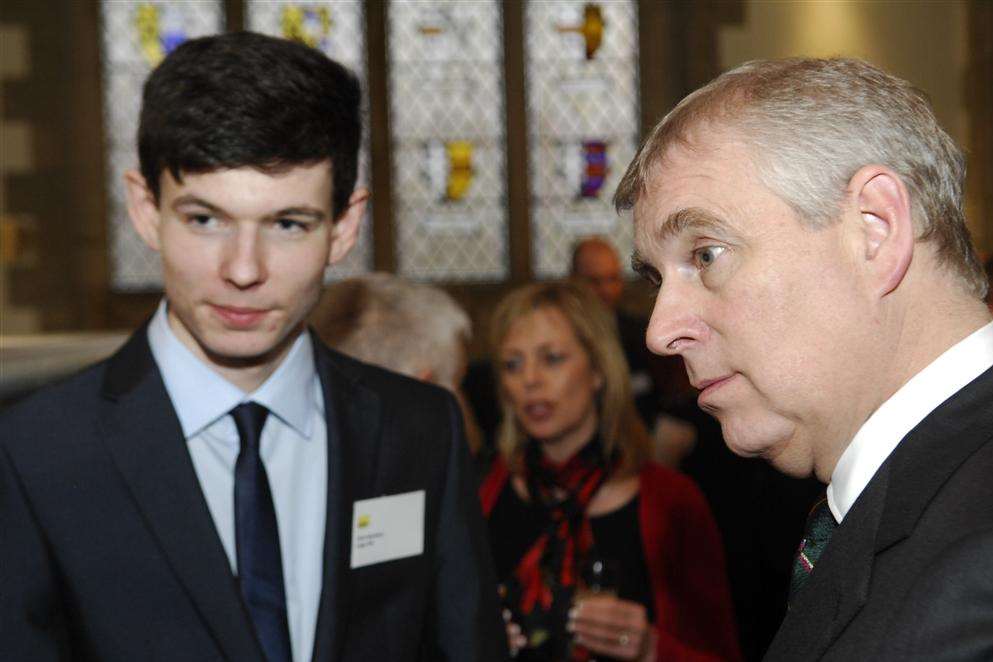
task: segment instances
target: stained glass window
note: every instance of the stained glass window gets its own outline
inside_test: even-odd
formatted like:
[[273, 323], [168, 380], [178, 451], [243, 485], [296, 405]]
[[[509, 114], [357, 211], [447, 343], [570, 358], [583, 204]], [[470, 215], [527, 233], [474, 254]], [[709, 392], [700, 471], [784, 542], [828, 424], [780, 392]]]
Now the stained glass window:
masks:
[[161, 270], [158, 256], [144, 245], [129, 224], [122, 173], [138, 166], [136, 139], [142, 86], [149, 73], [174, 48], [188, 39], [219, 32], [223, 27], [222, 2], [210, 0], [195, 2], [156, 0], [137, 2], [103, 0], [101, 4], [106, 153], [110, 222], [111, 287], [120, 291], [157, 290], [161, 285]]
[[527, 2], [525, 13], [526, 51], [526, 88], [528, 112], [531, 191], [532, 263], [536, 277], [545, 278], [561, 277], [568, 272], [572, 247], [580, 237], [596, 234], [608, 237], [624, 256], [630, 253], [632, 245], [632, 225], [617, 218], [611, 203], [612, 194], [636, 150], [638, 135], [638, 51], [637, 4], [632, 0], [585, 2], [578, 0]]
[[442, 1], [392, 1], [388, 7], [389, 78], [393, 163], [393, 186], [396, 251], [399, 272], [408, 277], [431, 280], [470, 281], [499, 281], [508, 273], [502, 15], [496, 0]]
[[[246, 7], [246, 28], [253, 31], [298, 41], [320, 50], [330, 57], [352, 70], [359, 78], [363, 90], [364, 118], [368, 118], [368, 94], [363, 3], [357, 0], [331, 0], [304, 2], [292, 0], [248, 0]], [[346, 278], [368, 271], [372, 263], [372, 238], [371, 215], [367, 210], [357, 244], [342, 261], [328, 269], [328, 279]], [[359, 157], [358, 185], [369, 187], [369, 134], [367, 120], [363, 127], [363, 139]]]

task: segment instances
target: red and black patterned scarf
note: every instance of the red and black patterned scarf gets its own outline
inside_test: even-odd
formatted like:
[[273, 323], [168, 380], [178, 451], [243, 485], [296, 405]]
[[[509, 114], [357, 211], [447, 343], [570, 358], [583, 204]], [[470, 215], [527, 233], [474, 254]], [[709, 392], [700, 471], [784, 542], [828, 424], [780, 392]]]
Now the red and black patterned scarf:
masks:
[[[514, 572], [515, 586], [510, 596], [515, 614], [526, 631], [535, 632], [539, 627], [553, 640], [564, 634], [565, 617], [571, 605], [580, 567], [593, 545], [592, 529], [585, 512], [595, 493], [607, 479], [616, 464], [615, 458], [607, 460], [598, 437], [594, 438], [564, 464], [557, 464], [545, 458], [538, 442], [529, 441], [525, 451], [525, 477], [533, 507], [541, 509], [546, 527], [521, 558]], [[559, 648], [554, 642], [548, 641], [555, 649]]]

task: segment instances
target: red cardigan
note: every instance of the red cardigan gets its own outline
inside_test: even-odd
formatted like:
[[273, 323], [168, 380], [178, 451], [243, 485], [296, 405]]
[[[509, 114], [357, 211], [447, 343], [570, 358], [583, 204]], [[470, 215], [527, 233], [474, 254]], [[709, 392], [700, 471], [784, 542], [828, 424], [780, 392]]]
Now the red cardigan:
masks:
[[[654, 597], [655, 626], [659, 636], [657, 649], [658, 659], [694, 662], [721, 660], [736, 661], [741, 659], [720, 536], [702, 493], [689, 478], [654, 462], [647, 462], [639, 476], [640, 490], [639, 519], [643, 550]], [[480, 496], [485, 517], [489, 516], [510, 475], [506, 463], [499, 456], [480, 487]]]

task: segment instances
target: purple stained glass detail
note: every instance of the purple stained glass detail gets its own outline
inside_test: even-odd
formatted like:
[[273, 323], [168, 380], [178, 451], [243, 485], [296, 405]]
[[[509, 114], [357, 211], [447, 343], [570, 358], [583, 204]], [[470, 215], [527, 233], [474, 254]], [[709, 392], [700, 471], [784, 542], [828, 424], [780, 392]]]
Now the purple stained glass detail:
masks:
[[607, 173], [607, 143], [601, 140], [588, 140], [583, 142], [583, 153], [586, 166], [582, 176], [580, 195], [585, 198], [599, 198]]

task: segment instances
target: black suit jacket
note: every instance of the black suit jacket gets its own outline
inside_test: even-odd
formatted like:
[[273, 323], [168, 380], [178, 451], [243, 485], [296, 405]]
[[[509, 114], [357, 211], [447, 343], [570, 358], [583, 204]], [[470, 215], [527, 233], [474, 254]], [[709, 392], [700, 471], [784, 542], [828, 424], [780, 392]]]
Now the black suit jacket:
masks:
[[[112, 358], [17, 405], [0, 417], [0, 660], [40, 662], [61, 659], [135, 662], [153, 660], [261, 662], [263, 658], [199, 484], [178, 421], [142, 329]], [[357, 362], [329, 350], [315, 339], [315, 358], [324, 393], [328, 436], [328, 493], [323, 582], [313, 660], [493, 660], [506, 658], [492, 566], [456, 405], [448, 392]], [[352, 508], [356, 500], [423, 489], [426, 493], [424, 555], [350, 570]]]
[[882, 465], [839, 526], [782, 625], [765, 659], [770, 661], [789, 660], [993, 660], [993, 368], [959, 391], [915, 427]]

